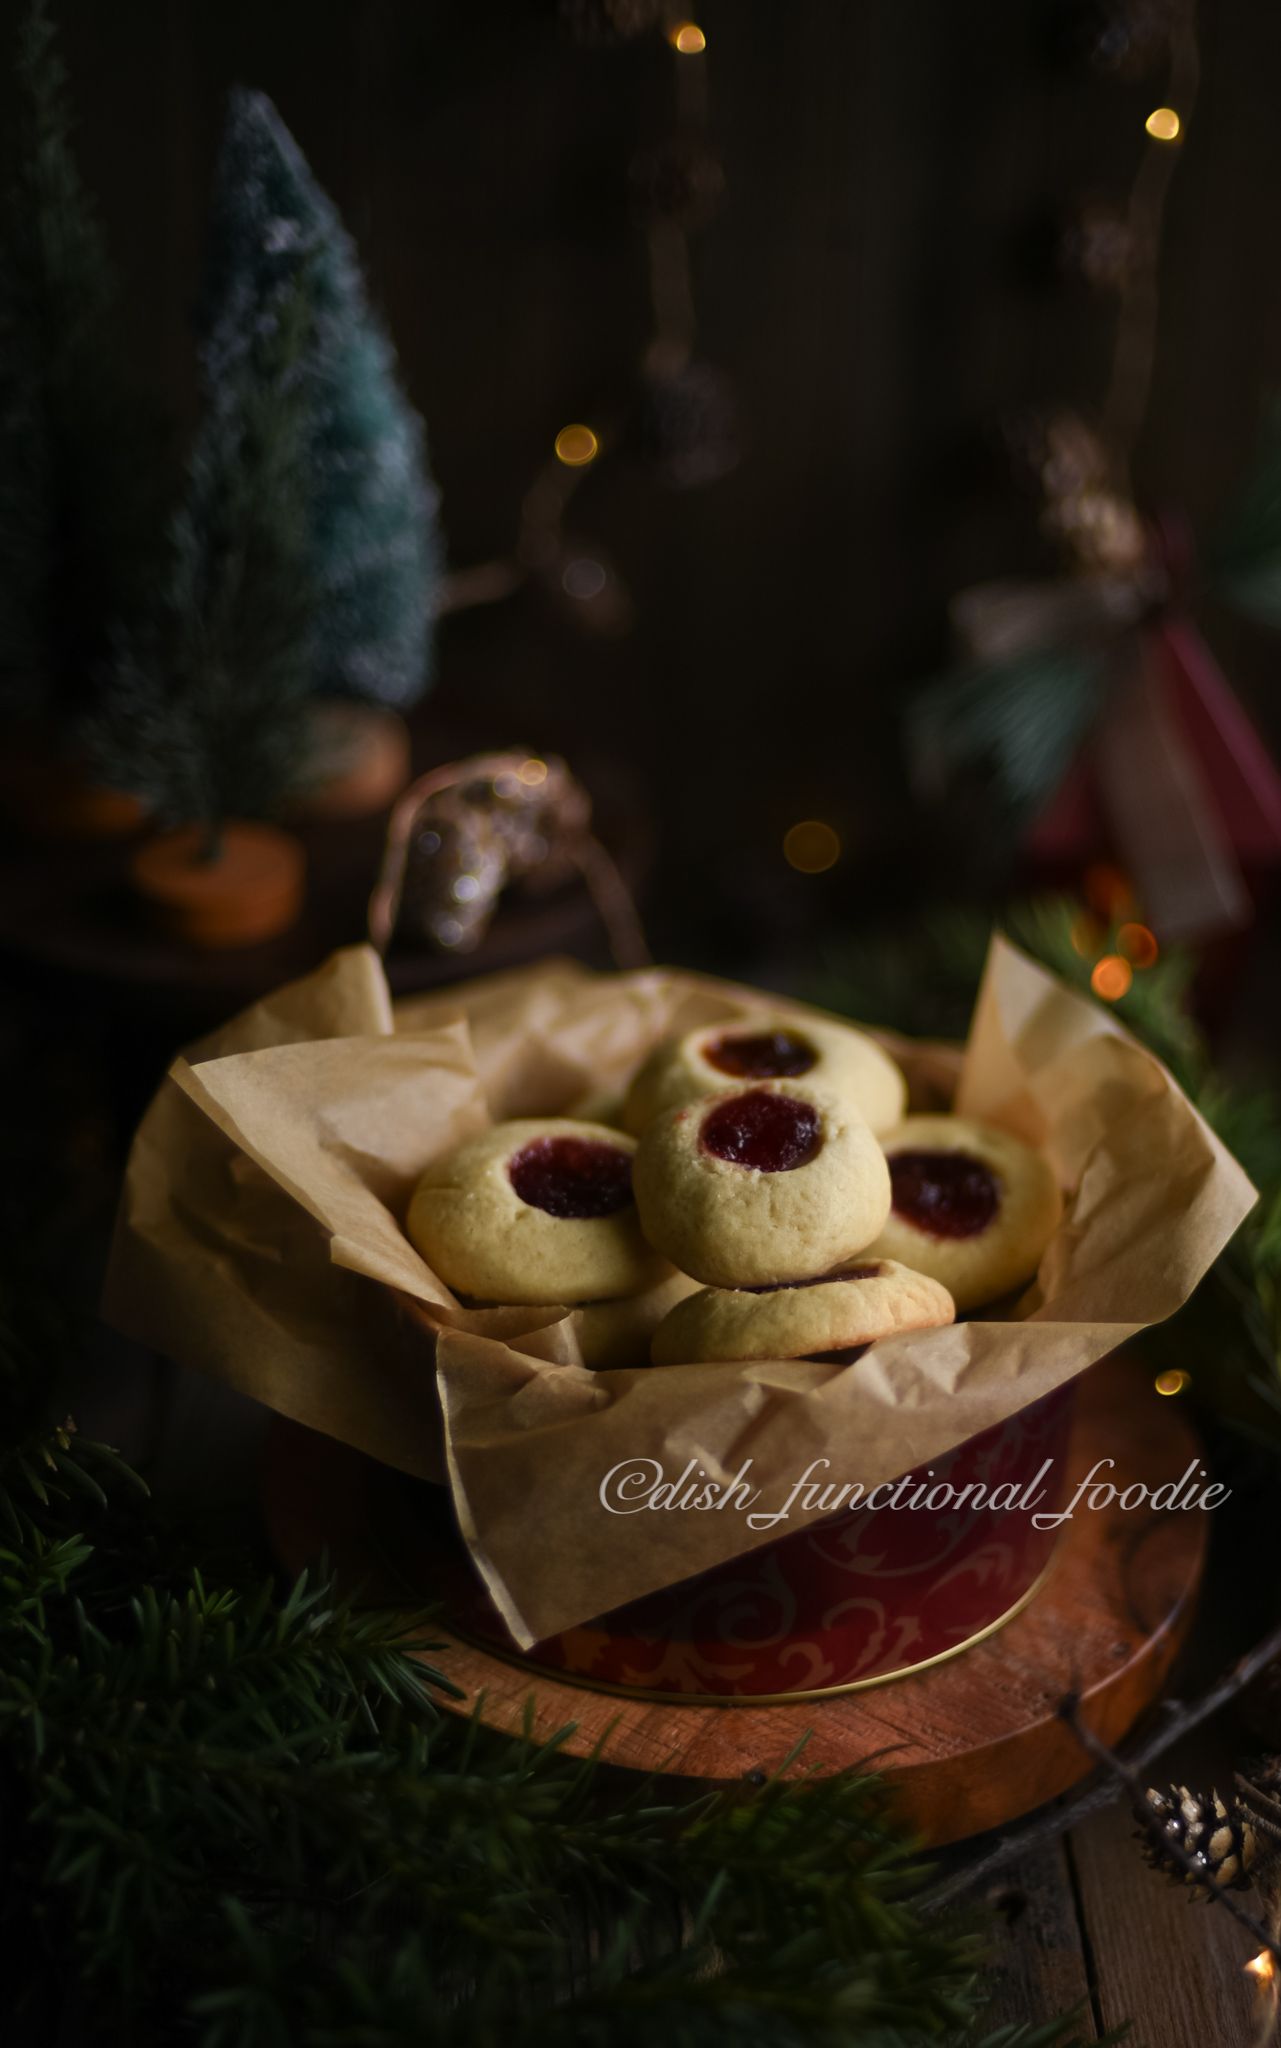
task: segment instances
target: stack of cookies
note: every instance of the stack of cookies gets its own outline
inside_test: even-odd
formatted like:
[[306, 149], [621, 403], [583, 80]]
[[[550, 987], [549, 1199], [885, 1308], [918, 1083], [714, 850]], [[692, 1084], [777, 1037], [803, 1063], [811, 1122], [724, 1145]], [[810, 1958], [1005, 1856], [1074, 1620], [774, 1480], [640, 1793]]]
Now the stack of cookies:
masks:
[[407, 1219], [408, 1235], [442, 1279], [469, 1302], [577, 1305], [584, 1358], [594, 1368], [787, 1358], [844, 1362], [896, 1331], [942, 1326], [1031, 1279], [1063, 1210], [1056, 1179], [1041, 1156], [1001, 1130], [951, 1116], [905, 1116], [906, 1088], [901, 1071], [866, 1034], [826, 1021], [767, 1018], [708, 1027], [658, 1047], [633, 1078], [621, 1115], [622, 1128], [564, 1118], [504, 1122], [433, 1163], [418, 1183]]

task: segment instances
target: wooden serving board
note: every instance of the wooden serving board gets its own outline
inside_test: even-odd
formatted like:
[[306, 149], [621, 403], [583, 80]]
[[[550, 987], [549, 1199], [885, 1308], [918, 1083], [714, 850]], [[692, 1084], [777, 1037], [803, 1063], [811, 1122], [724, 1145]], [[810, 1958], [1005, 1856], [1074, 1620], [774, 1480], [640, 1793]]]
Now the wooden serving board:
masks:
[[[721, 1787], [777, 1770], [805, 1737], [804, 1750], [786, 1767], [790, 1775], [866, 1763], [896, 1785], [901, 1816], [928, 1844], [939, 1845], [1006, 1822], [1070, 1787], [1091, 1764], [1054, 1710], [1065, 1692], [1079, 1693], [1086, 1722], [1114, 1744], [1158, 1694], [1189, 1626], [1210, 1529], [1207, 1511], [1124, 1511], [1077, 1509], [1042, 1591], [998, 1633], [942, 1665], [859, 1692], [792, 1704], [711, 1706], [665, 1698], [631, 1699], [597, 1693], [470, 1646], [440, 1627], [435, 1661], [469, 1696], [455, 1710], [470, 1714], [482, 1694], [481, 1719], [495, 1729], [519, 1733], [532, 1699], [534, 1734], [544, 1738], [572, 1722], [563, 1750], [578, 1757], [596, 1749], [613, 1765]], [[285, 1568], [294, 1573], [327, 1549], [340, 1578], [363, 1582], [374, 1600], [391, 1600], [384, 1565], [364, 1528], [363, 1489], [378, 1467], [349, 1448], [290, 1424], [275, 1425], [264, 1468], [264, 1506], [270, 1538]], [[1198, 1441], [1177, 1399], [1162, 1398], [1138, 1361], [1119, 1353], [1083, 1375], [1070, 1460], [1072, 1489], [1100, 1458], [1115, 1460], [1103, 1475], [1121, 1492], [1138, 1481], [1151, 1489], [1179, 1478], [1198, 1453]]]

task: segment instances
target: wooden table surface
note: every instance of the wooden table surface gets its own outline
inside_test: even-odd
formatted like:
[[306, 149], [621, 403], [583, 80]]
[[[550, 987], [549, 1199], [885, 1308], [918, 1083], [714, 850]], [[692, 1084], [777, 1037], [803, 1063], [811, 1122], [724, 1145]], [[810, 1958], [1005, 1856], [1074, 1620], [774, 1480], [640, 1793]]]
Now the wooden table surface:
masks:
[[[1129, 2019], [1133, 2024], [1126, 2048], [1256, 2048], [1256, 1992], [1243, 1967], [1257, 1951], [1257, 1942], [1220, 1907], [1190, 1900], [1189, 1892], [1162, 1879], [1142, 1862], [1128, 1800], [1124, 1799], [1014, 1862], [976, 1888], [971, 1902], [998, 1910], [987, 1974], [994, 1998], [985, 2022], [991, 2032], [1003, 2024], [1033, 2023], [1078, 2004], [1080, 2038], [1092, 2042]], [[1229, 1737], [1211, 1726], [1181, 1741], [1148, 1775], [1149, 1781], [1226, 1789], [1240, 1751], [1240, 1734]], [[1239, 1896], [1246, 1909], [1262, 1918], [1257, 1897], [1250, 1891]]]

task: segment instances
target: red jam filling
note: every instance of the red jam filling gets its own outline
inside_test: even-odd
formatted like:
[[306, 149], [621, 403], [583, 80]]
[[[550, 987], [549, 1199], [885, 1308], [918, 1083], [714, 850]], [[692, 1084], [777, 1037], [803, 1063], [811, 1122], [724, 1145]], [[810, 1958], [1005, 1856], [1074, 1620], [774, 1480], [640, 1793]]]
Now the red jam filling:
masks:
[[704, 1056], [710, 1065], [729, 1076], [748, 1079], [793, 1078], [810, 1071], [817, 1064], [818, 1053], [810, 1043], [798, 1034], [784, 1030], [752, 1035], [722, 1037], [705, 1050]]
[[880, 1277], [881, 1269], [880, 1263], [851, 1267], [839, 1272], [787, 1282], [740, 1288], [733, 1290], [758, 1295]]
[[632, 1202], [631, 1155], [603, 1141], [564, 1136], [536, 1139], [512, 1157], [508, 1170], [511, 1183], [520, 1200], [557, 1218], [595, 1218], [613, 1215]]
[[998, 1212], [1002, 1190], [1000, 1180], [985, 1164], [960, 1152], [902, 1151], [889, 1158], [893, 1212], [926, 1234], [940, 1239], [959, 1240], [977, 1236], [992, 1223]]
[[704, 1150], [733, 1163], [764, 1172], [785, 1172], [806, 1164], [816, 1156], [821, 1144], [819, 1112], [810, 1104], [788, 1096], [752, 1091], [717, 1104], [703, 1119], [699, 1139]]

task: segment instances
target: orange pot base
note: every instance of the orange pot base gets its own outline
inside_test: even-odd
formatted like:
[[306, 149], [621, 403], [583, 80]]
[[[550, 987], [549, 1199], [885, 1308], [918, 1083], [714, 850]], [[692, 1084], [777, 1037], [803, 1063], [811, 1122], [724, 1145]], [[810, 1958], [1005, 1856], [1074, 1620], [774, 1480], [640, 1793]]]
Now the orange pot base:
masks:
[[207, 837], [203, 827], [187, 826], [149, 841], [133, 856], [130, 869], [134, 889], [148, 904], [156, 921], [169, 936], [205, 950], [256, 944], [288, 930], [299, 918], [304, 898], [305, 854], [301, 844], [290, 834], [269, 825], [231, 820], [222, 827], [220, 856], [211, 862], [200, 857]]

